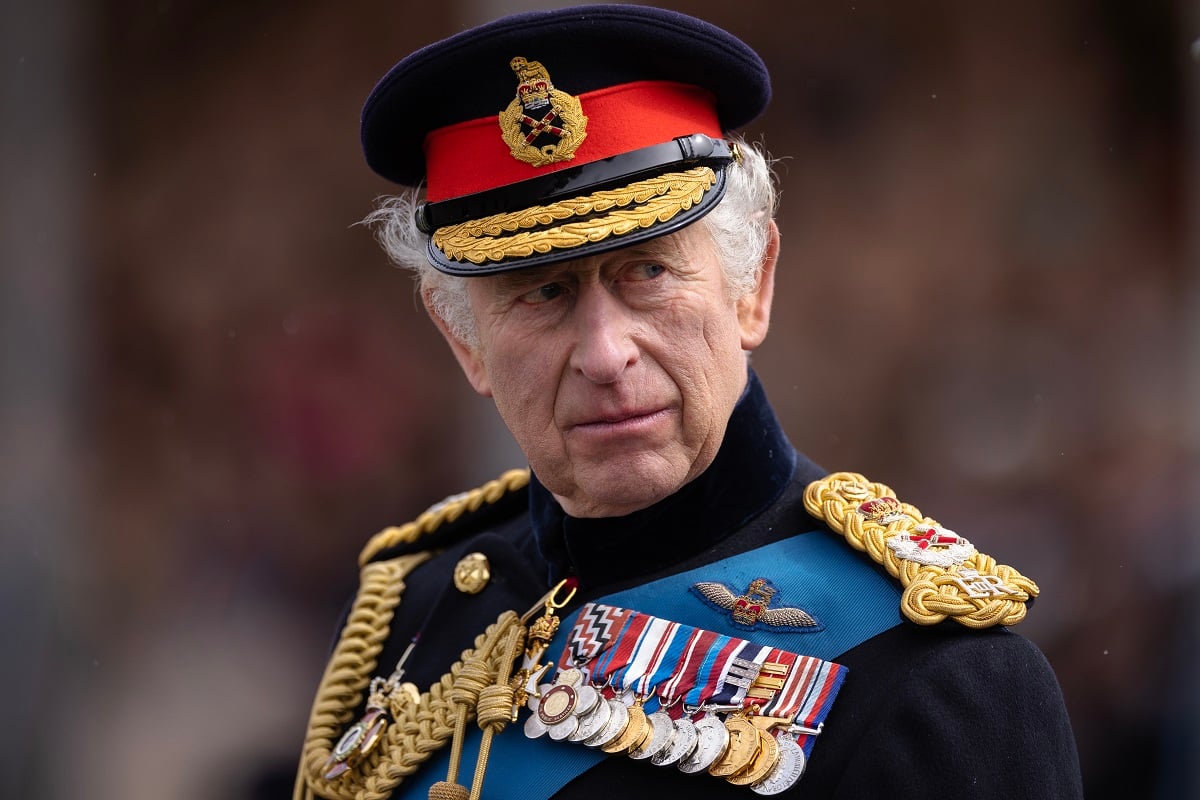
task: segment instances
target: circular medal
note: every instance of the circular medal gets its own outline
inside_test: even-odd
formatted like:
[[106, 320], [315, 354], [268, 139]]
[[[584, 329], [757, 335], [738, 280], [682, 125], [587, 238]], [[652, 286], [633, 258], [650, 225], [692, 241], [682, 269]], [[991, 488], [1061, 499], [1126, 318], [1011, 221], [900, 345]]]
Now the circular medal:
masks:
[[332, 780], [354, 767], [373, 750], [380, 740], [389, 720], [387, 712], [379, 707], [368, 708], [362, 718], [349, 728], [337, 743], [325, 764], [326, 772], [324, 776], [326, 780]]
[[646, 716], [640, 704], [636, 704], [628, 708], [628, 721], [623, 731], [613, 740], [607, 744], [601, 746], [601, 750], [610, 754], [625, 753], [638, 746], [648, 737], [650, 731]]
[[773, 770], [761, 781], [751, 786], [752, 790], [758, 794], [768, 796], [778, 794], [788, 789], [796, 783], [803, 773], [806, 766], [806, 758], [802, 748], [792, 736], [784, 735], [778, 738], [779, 754], [777, 762]]
[[760, 748], [758, 729], [744, 716], [734, 714], [725, 719], [725, 725], [730, 735], [729, 744], [723, 755], [708, 768], [708, 774], [718, 777], [728, 777], [746, 768], [757, 754]]
[[579, 724], [578, 717], [572, 715], [549, 727], [548, 732], [551, 739], [558, 741], [566, 739], [577, 731]]
[[589, 712], [579, 717], [579, 725], [575, 733], [571, 734], [568, 739], [574, 742], [584, 742], [597, 734], [608, 722], [612, 714], [612, 708], [607, 700], [600, 698], [597, 692], [598, 702], [595, 703], [595, 707]]
[[760, 747], [758, 753], [746, 768], [726, 779], [731, 784], [745, 786], [756, 784], [770, 774], [778, 762], [780, 749], [775, 737], [764, 731], [759, 731], [758, 734]]
[[601, 697], [598, 691], [591, 686], [585, 684], [576, 687], [576, 706], [573, 712], [576, 717], [581, 717], [593, 711], [599, 703]]
[[688, 718], [681, 718], [673, 722], [673, 734], [669, 745], [651, 758], [652, 763], [659, 766], [666, 766], [677, 763], [691, 753], [697, 742], [698, 736], [695, 725]]
[[686, 773], [696, 773], [706, 770], [723, 754], [729, 743], [729, 732], [720, 719], [710, 715], [694, 723], [698, 738], [696, 744], [691, 753], [679, 762], [678, 769]]
[[553, 726], [571, 716], [577, 702], [577, 693], [572, 686], [565, 684], [556, 684], [542, 696], [537, 708], [537, 717], [548, 727]]
[[611, 712], [609, 719], [598, 732], [584, 742], [587, 746], [602, 747], [608, 744], [621, 734], [629, 720], [628, 708], [617, 699], [608, 699], [604, 701], [610, 708]]
[[549, 729], [541, 720], [536, 713], [527, 718], [524, 727], [524, 732], [527, 738], [536, 739], [546, 734]]
[[650, 727], [650, 735], [639, 745], [630, 751], [629, 756], [636, 760], [642, 760], [654, 757], [669, 747], [674, 730], [673, 721], [665, 711], [659, 709], [649, 716], [647, 720]]

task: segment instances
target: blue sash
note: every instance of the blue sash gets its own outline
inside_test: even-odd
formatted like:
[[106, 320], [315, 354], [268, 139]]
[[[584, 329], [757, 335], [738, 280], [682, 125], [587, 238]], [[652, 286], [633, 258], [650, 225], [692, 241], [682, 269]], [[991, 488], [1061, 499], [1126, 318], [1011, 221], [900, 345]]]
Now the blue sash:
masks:
[[[654, 616], [830, 661], [861, 643], [901, 623], [898, 586], [840, 540], [822, 531], [798, 535], [721, 561], [597, 599], [598, 603], [633, 609]], [[487, 799], [546, 800], [572, 780], [609, 756], [597, 748], [543, 737], [531, 740], [523, 735], [520, 721], [493, 739], [483, 793]], [[752, 579], [767, 578], [778, 590], [774, 606], [800, 606], [821, 624], [807, 631], [775, 630], [763, 625], [751, 631], [736, 625], [731, 614], [707, 605], [688, 589], [701, 581], [723, 583], [736, 594], [744, 591]], [[447, 745], [396, 789], [395, 798], [426, 800], [431, 784], [446, 779], [450, 749]], [[459, 782], [469, 787], [477, 758], [482, 732], [472, 723], [465, 734]], [[564, 618], [546, 658], [558, 658], [578, 612]]]

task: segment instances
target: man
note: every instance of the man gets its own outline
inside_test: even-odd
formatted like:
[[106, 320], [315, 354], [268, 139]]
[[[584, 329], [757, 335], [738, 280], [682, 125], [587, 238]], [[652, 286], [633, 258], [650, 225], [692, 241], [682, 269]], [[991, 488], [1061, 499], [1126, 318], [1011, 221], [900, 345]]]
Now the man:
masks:
[[1081, 791], [1073, 739], [1055, 678], [1038, 650], [1003, 627], [1020, 621], [1037, 585], [860, 475], [826, 472], [796, 453], [781, 430], [746, 359], [767, 334], [780, 247], [771, 174], [762, 154], [728, 133], [758, 116], [771, 95], [765, 66], [751, 48], [722, 30], [673, 12], [630, 6], [595, 6], [511, 16], [432, 45], [402, 60], [370, 94], [361, 120], [366, 160], [381, 175], [416, 189], [387, 201], [370, 218], [392, 259], [416, 272], [425, 305], [476, 392], [492, 398], [531, 466], [435, 506], [412, 524], [382, 532], [363, 551], [361, 586], [314, 704], [296, 789], [296, 797], [564, 797], [793, 794], [808, 797], [1078, 797]]

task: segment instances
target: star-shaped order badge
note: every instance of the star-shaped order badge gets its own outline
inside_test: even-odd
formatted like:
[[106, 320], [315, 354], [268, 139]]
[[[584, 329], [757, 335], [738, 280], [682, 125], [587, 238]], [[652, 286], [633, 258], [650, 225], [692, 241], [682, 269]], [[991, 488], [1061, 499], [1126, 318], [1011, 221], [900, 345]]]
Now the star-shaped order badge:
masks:
[[767, 578], [758, 577], [751, 580], [744, 592], [739, 593], [725, 584], [714, 582], [698, 582], [690, 587], [691, 592], [712, 608], [729, 612], [734, 626], [747, 630], [764, 629], [794, 632], [814, 632], [823, 630], [823, 625], [804, 609], [797, 607], [783, 606], [771, 607], [772, 602], [778, 599], [779, 591]]

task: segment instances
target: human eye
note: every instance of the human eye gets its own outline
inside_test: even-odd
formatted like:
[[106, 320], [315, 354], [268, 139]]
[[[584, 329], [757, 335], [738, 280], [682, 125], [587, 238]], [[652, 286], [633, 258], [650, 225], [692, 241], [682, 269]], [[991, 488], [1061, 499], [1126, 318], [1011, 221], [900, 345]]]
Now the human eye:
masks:
[[553, 282], [541, 285], [529, 291], [525, 292], [519, 296], [519, 301], [525, 304], [532, 305], [542, 304], [554, 300], [563, 294], [565, 290], [562, 284]]
[[626, 272], [625, 276], [627, 280], [636, 281], [641, 281], [652, 280], [660, 276], [666, 269], [665, 265], [655, 262], [640, 262], [630, 267]]

